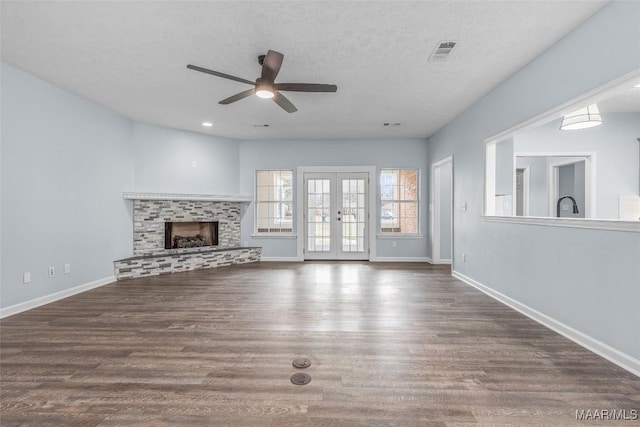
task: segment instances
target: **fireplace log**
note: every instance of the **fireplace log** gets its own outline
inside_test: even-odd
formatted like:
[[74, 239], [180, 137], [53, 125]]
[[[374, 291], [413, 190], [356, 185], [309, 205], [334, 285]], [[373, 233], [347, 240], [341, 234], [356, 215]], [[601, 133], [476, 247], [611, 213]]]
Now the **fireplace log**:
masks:
[[205, 245], [205, 237], [199, 234], [196, 236], [174, 236], [173, 248], [183, 248], [204, 247]]

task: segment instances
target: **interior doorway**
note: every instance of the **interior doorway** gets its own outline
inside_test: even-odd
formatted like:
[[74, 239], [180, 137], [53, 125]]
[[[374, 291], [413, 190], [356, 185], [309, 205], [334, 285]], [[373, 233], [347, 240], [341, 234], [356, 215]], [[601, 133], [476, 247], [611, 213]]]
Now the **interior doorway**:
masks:
[[515, 184], [515, 188], [516, 200], [515, 204], [516, 216], [530, 216], [530, 167], [516, 167]]
[[559, 157], [549, 159], [549, 192], [550, 197], [549, 204], [549, 216], [556, 217], [594, 218], [595, 213], [594, 181], [592, 179], [593, 156], [575, 156], [573, 157]]
[[451, 264], [453, 251], [453, 158], [449, 157], [433, 164], [432, 169], [433, 182], [432, 213], [432, 260], [434, 264]]

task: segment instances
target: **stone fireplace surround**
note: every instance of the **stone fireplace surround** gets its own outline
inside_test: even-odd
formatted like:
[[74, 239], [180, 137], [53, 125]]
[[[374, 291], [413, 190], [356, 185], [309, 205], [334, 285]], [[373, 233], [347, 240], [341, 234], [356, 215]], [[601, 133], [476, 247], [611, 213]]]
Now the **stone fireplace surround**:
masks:
[[[260, 261], [261, 247], [240, 247], [240, 222], [241, 204], [251, 202], [251, 197], [152, 193], [123, 193], [125, 199], [133, 200], [133, 257], [114, 261], [115, 275], [118, 280], [191, 270], [216, 267]], [[182, 221], [187, 222], [218, 221], [218, 246], [208, 247], [173, 249], [165, 249], [165, 225], [166, 221]]]

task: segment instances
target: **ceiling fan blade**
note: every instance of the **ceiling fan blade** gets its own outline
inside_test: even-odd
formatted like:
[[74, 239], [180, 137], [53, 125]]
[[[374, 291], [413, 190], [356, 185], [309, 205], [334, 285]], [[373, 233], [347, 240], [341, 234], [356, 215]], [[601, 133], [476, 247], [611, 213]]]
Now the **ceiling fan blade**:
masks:
[[246, 91], [241, 92], [237, 94], [227, 98], [219, 102], [219, 104], [229, 104], [238, 101], [254, 94], [255, 92], [255, 88], [253, 88]]
[[337, 92], [337, 85], [323, 84], [297, 83], [278, 83], [273, 86], [278, 90], [288, 91], [309, 92]]
[[275, 51], [269, 50], [266, 55], [263, 61], [261, 78], [263, 82], [268, 82], [273, 83], [279, 71], [282, 64], [284, 55], [281, 53]]
[[209, 74], [223, 78], [232, 80], [248, 84], [255, 85], [255, 82], [249, 80], [234, 76], [219, 72], [200, 67], [194, 65], [188, 64], [186, 68]]
[[275, 102], [282, 108], [289, 113], [293, 113], [297, 111], [297, 109], [285, 96], [281, 94], [277, 91], [274, 91], [274, 97], [272, 98], [274, 102]]

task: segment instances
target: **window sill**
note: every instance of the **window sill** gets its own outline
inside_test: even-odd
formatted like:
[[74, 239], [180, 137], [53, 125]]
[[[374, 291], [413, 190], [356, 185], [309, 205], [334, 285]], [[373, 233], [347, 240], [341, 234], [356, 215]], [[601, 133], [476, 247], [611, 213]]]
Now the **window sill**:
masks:
[[422, 239], [425, 237], [421, 234], [411, 234], [405, 233], [407, 234], [399, 233], [388, 233], [380, 234], [380, 233], [376, 235], [377, 239], [382, 239], [380, 240], [389, 239]]
[[252, 233], [251, 238], [256, 239], [273, 239], [271, 238], [280, 239], [295, 239], [297, 238], [297, 234], [286, 233], [280, 234], [268, 233], [264, 233], [266, 234], [253, 234]]
[[483, 220], [487, 222], [512, 223], [517, 224], [522, 224], [557, 227], [590, 229], [616, 231], [640, 232], [640, 221], [623, 221], [617, 220], [595, 219], [560, 218], [540, 217], [483, 216]]

